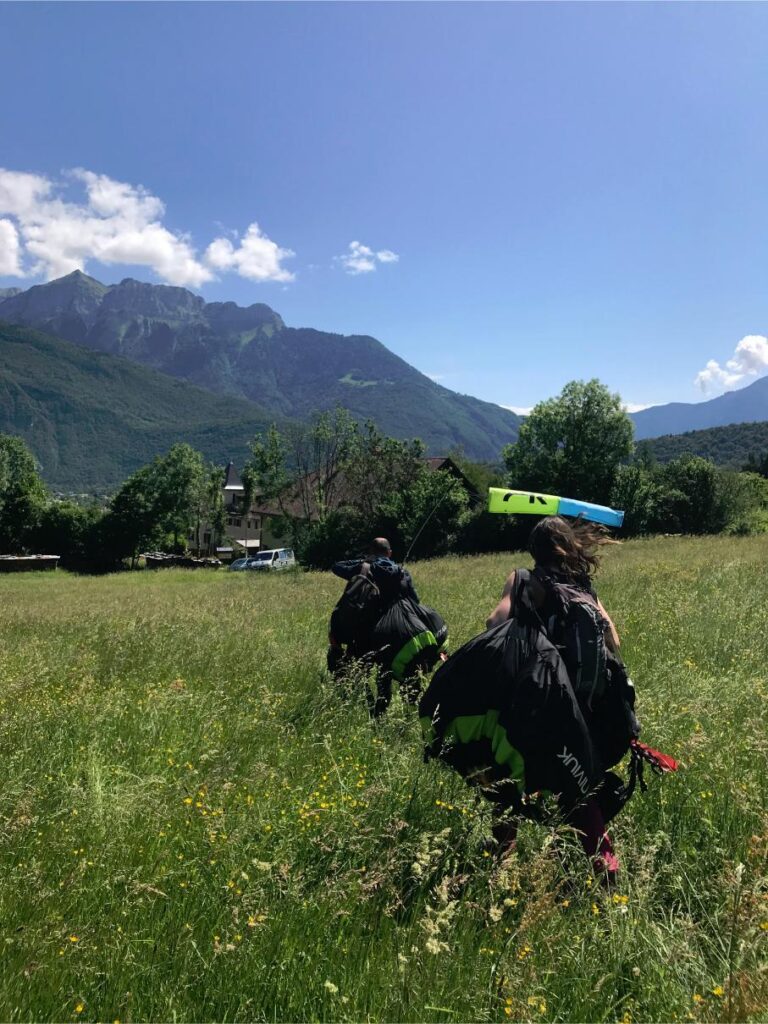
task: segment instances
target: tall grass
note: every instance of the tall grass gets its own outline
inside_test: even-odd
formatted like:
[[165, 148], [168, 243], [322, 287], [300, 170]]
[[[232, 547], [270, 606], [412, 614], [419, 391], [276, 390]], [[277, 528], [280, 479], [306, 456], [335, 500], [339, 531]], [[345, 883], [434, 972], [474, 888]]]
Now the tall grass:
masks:
[[[768, 1020], [768, 850], [766, 702], [768, 695], [768, 542], [762, 539], [670, 540], [631, 542], [609, 554], [599, 580], [600, 595], [616, 621], [635, 683], [647, 741], [681, 758], [685, 768], [634, 799], [615, 825], [624, 876], [617, 892], [598, 892], [583, 862], [568, 879], [551, 853], [552, 836], [544, 826], [525, 826], [517, 853], [501, 863], [486, 853], [487, 810], [462, 781], [437, 764], [423, 765], [416, 713], [396, 700], [385, 720], [370, 722], [362, 694], [343, 695], [324, 673], [325, 628], [340, 582], [325, 573], [276, 576], [170, 571], [93, 579], [59, 576], [0, 578], [0, 744], [4, 777], [0, 795], [0, 1018], [10, 1020], [426, 1020]], [[413, 571], [421, 596], [446, 615], [454, 647], [480, 630], [514, 559], [490, 556], [419, 563]]]

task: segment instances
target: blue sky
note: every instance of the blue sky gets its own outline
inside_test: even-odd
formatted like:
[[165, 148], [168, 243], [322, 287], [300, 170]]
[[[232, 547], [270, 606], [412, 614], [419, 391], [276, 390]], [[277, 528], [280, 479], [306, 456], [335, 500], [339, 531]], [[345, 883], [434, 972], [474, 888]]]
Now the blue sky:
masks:
[[558, 391], [569, 378], [598, 376], [633, 404], [703, 398], [693, 380], [709, 361], [708, 396], [768, 370], [768, 123], [768, 6], [757, 4], [401, 4], [324, 4], [3, 4], [0, 8], [0, 168], [0, 269], [0, 285], [30, 285], [79, 263], [100, 280], [139, 279], [184, 282], [207, 298], [269, 303], [292, 325], [372, 335], [446, 386], [507, 405], [525, 407]]

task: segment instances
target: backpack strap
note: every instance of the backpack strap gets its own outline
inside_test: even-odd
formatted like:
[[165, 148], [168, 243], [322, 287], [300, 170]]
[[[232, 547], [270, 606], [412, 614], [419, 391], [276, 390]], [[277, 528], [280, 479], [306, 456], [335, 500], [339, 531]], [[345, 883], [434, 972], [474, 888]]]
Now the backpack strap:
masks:
[[510, 610], [510, 619], [518, 618], [531, 620], [547, 634], [546, 627], [532, 593], [531, 580], [534, 574], [526, 568], [515, 569], [515, 584], [511, 595]]

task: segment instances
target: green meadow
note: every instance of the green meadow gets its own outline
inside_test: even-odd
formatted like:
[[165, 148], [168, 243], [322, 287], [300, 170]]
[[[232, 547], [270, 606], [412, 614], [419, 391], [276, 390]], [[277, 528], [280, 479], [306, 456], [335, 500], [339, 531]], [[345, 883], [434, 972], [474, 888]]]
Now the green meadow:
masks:
[[[0, 578], [0, 754], [0, 1020], [55, 1021], [640, 1021], [768, 1020], [768, 538], [628, 541], [606, 555], [597, 590], [619, 627], [647, 742], [679, 758], [685, 767], [637, 794], [613, 828], [624, 872], [618, 889], [604, 893], [577, 855], [567, 875], [553, 852], [553, 832], [542, 825], [524, 825], [517, 851], [502, 862], [487, 853], [488, 810], [460, 780], [438, 764], [423, 764], [416, 712], [396, 699], [386, 719], [371, 723], [360, 687], [344, 695], [324, 673], [325, 629], [341, 583], [329, 574], [250, 575], [173, 570], [90, 578], [60, 574]], [[480, 630], [510, 568], [527, 560], [519, 554], [440, 559], [411, 567], [421, 596], [448, 619], [453, 648]]]

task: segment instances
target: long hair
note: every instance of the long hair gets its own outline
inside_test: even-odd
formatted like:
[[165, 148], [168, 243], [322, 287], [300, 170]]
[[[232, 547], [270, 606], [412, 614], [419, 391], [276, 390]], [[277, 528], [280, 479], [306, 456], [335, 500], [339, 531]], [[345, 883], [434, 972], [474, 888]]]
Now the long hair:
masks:
[[529, 550], [537, 565], [553, 568], [573, 579], [593, 576], [600, 564], [599, 550], [603, 545], [620, 543], [608, 536], [606, 527], [579, 519], [572, 523], [559, 516], [549, 516], [539, 521], [530, 533]]

